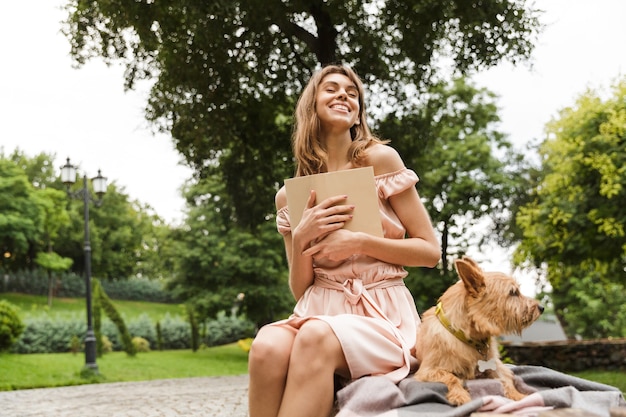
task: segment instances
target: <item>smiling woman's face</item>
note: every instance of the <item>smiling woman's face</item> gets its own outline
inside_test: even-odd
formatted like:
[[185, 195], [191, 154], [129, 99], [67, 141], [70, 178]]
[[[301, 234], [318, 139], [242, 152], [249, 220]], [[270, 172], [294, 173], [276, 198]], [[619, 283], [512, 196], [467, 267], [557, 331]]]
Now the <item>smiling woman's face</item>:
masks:
[[332, 73], [325, 76], [320, 83], [317, 90], [316, 103], [316, 111], [322, 127], [325, 130], [345, 129], [348, 130], [354, 125], [359, 123], [359, 117], [360, 109], [358, 88], [349, 77], [338, 73]]

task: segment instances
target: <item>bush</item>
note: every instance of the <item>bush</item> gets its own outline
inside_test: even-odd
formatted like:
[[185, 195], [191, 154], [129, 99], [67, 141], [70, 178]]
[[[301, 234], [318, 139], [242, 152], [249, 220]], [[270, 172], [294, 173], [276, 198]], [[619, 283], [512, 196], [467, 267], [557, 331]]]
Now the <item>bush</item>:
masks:
[[[164, 282], [133, 277], [125, 280], [101, 280], [102, 287], [111, 299], [145, 301], [167, 303], [177, 302], [172, 294], [164, 290]], [[12, 292], [39, 295], [48, 295], [48, 276], [46, 271], [42, 269], [16, 271], [5, 279], [0, 280], [0, 292]], [[85, 298], [85, 277], [67, 271], [66, 273], [55, 273], [55, 296], [61, 297], [80, 298]]]
[[83, 319], [78, 319], [78, 317], [67, 319], [54, 318], [46, 316], [43, 316], [27, 320], [24, 331], [21, 336], [11, 348], [11, 352], [18, 353], [42, 353], [65, 352], [69, 351], [73, 337], [77, 337], [82, 341], [86, 332], [86, 325]]
[[221, 315], [215, 320], [211, 320], [204, 323], [204, 335], [202, 338], [202, 343], [207, 346], [216, 346], [236, 342], [241, 339], [245, 339], [254, 335], [255, 326], [252, 322], [229, 316]]
[[74, 335], [71, 339], [69, 345], [69, 349], [73, 354], [77, 354], [82, 348], [82, 344], [78, 336]]
[[112, 343], [106, 335], [102, 335], [101, 340], [102, 349], [102, 353], [108, 353], [113, 351], [113, 347]]
[[[86, 330], [86, 324], [84, 318], [78, 313], [70, 317], [46, 316], [27, 319], [23, 333], [9, 350], [14, 353], [57, 353], [83, 350], [83, 341]], [[202, 345], [213, 346], [236, 342], [254, 335], [254, 324], [248, 321], [222, 315], [216, 320], [205, 321], [200, 325]], [[189, 323], [181, 316], [173, 317], [167, 314], [157, 323], [160, 330], [161, 346], [163, 350], [191, 349], [191, 331]], [[146, 340], [149, 346], [158, 346], [156, 324], [152, 323], [147, 315], [143, 315], [128, 322], [128, 329], [133, 338], [138, 337]], [[123, 347], [118, 329], [110, 319], [103, 317], [101, 325], [101, 339], [104, 352], [110, 349], [114, 351], [122, 351]]]
[[143, 314], [137, 318], [133, 320], [129, 321], [127, 326], [129, 331], [131, 335], [140, 337], [148, 341], [151, 346], [157, 345], [157, 339], [155, 327], [149, 316], [147, 314]]
[[189, 324], [183, 319], [179, 317], [174, 318], [167, 314], [160, 322], [160, 324], [163, 342], [163, 349], [167, 350], [174, 349], [187, 349], [191, 347], [191, 332]]
[[136, 352], [149, 352], [150, 350], [150, 343], [145, 339], [141, 337], [136, 336], [132, 338], [132, 343]]
[[22, 333], [25, 327], [18, 313], [17, 307], [5, 300], [0, 300], [0, 351], [6, 351], [10, 349], [12, 345], [16, 342]]

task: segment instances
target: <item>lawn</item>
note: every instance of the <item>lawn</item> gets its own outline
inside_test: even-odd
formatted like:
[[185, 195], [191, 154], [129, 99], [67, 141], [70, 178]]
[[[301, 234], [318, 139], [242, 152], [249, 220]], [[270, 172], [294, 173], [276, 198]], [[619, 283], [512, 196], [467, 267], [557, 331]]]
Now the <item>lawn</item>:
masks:
[[[98, 382], [112, 382], [135, 381], [176, 378], [239, 375], [247, 373], [247, 353], [236, 344], [227, 345], [202, 349], [195, 352], [189, 350], [155, 351], [139, 353], [133, 358], [122, 352], [107, 353], [96, 360], [101, 378]], [[57, 354], [5, 354], [0, 354], [0, 391], [33, 388], [78, 385], [91, 383], [94, 381], [81, 378], [80, 374], [85, 362], [84, 354], [61, 353]]]
[[[72, 317], [78, 315], [86, 316], [85, 309], [86, 303], [85, 299], [77, 298], [54, 298], [50, 309], [48, 306], [47, 297], [43, 296], [14, 293], [0, 293], [0, 299], [4, 299], [17, 306], [23, 319], [45, 315], [49, 315], [55, 317]], [[140, 301], [113, 300], [113, 303], [123, 317], [128, 320], [138, 317], [145, 313], [154, 322], [162, 320], [168, 314], [171, 316], [181, 316], [185, 314], [182, 305], [176, 304], [155, 303]]]

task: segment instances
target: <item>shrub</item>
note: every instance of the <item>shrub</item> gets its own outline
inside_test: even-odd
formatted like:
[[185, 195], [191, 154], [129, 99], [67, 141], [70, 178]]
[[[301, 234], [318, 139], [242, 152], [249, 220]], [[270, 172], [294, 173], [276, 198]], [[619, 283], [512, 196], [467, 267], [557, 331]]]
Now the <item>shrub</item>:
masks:
[[113, 347], [112, 343], [109, 338], [105, 335], [102, 335], [101, 338], [102, 353], [108, 353], [113, 351]]
[[228, 316], [222, 314], [215, 320], [206, 321], [204, 327], [204, 336], [202, 342], [207, 346], [214, 346], [237, 342], [238, 340], [253, 336], [255, 327], [252, 322], [234, 317]]
[[179, 317], [172, 317], [167, 313], [161, 322], [161, 329], [163, 341], [163, 349], [169, 350], [170, 349], [185, 349], [190, 348], [191, 336], [191, 332], [189, 324], [186, 321]]
[[[93, 288], [94, 300], [97, 300], [97, 304], [99, 307], [97, 311], [99, 315], [100, 309], [104, 311], [109, 318], [115, 323], [123, 341], [124, 349], [129, 356], [134, 356], [136, 352], [132, 340], [131, 335], [123, 319], [106, 293], [101, 286], [99, 280], [93, 280]], [[97, 331], [101, 331], [98, 327]]]
[[74, 336], [82, 338], [86, 332], [86, 326], [84, 319], [76, 317], [63, 319], [46, 316], [41, 316], [36, 318], [32, 318], [26, 321], [26, 325], [24, 331], [19, 339], [12, 345], [11, 352], [18, 353], [40, 353], [67, 352], [69, 349], [69, 344]]
[[147, 314], [143, 314], [138, 317], [130, 321], [129, 321], [127, 326], [129, 333], [134, 336], [138, 336], [147, 340], [151, 346], [157, 345], [157, 337], [155, 333], [155, 329], [153, 323], [150, 318]]
[[[124, 300], [133, 300], [170, 303], [177, 302], [174, 296], [164, 289], [164, 283], [160, 281], [132, 277], [128, 279], [112, 280], [102, 280], [101, 284], [106, 293], [113, 299]], [[0, 280], [0, 292], [13, 292], [38, 295], [47, 295], [49, 282], [47, 272], [41, 268], [31, 270], [22, 270], [9, 274], [6, 279]], [[85, 298], [85, 277], [68, 271], [64, 273], [55, 273], [56, 281], [54, 296]]]
[[132, 338], [132, 343], [134, 346], [136, 352], [149, 352], [150, 350], [150, 343], [145, 339], [141, 337], [136, 336]]
[[163, 339], [160, 322], [158, 321], [157, 320], [156, 326], [157, 348], [159, 351], [163, 350]]
[[82, 345], [80, 340], [78, 336], [77, 335], [73, 335], [69, 343], [69, 349], [73, 354], [77, 354], [82, 348]]
[[12, 345], [16, 342], [22, 333], [25, 327], [18, 313], [17, 307], [5, 300], [0, 300], [0, 351], [5, 351], [10, 349]]
[[[82, 315], [78, 313], [72, 316], [42, 316], [26, 319], [23, 333], [12, 346], [10, 351], [14, 353], [58, 353], [72, 351], [82, 351], [83, 338], [86, 332], [86, 324]], [[128, 329], [132, 337], [139, 337], [145, 339], [150, 346], [158, 346], [162, 349], [191, 349], [191, 331], [189, 323], [181, 316], [171, 316], [167, 314], [158, 323], [161, 342], [159, 346], [157, 331], [147, 315], [143, 315], [139, 317], [128, 321]], [[254, 335], [254, 324], [248, 321], [222, 315], [218, 319], [201, 322], [201, 332], [202, 346], [214, 346], [238, 341]], [[100, 338], [102, 346], [102, 352], [111, 351], [121, 351], [124, 347], [117, 327], [110, 319], [103, 317], [101, 324]]]

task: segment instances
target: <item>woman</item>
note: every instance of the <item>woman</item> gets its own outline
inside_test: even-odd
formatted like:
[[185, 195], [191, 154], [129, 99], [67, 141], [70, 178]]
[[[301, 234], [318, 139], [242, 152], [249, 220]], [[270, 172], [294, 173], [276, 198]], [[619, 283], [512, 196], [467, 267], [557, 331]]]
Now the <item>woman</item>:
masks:
[[315, 204], [315, 190], [311, 192], [300, 222], [292, 231], [290, 226], [285, 188], [281, 188], [275, 197], [278, 230], [283, 235], [289, 267], [289, 284], [297, 303], [291, 318], [262, 327], [253, 343], [249, 358], [249, 408], [251, 417], [287, 417], [328, 416], [333, 408], [335, 374], [349, 380], [368, 375], [385, 375], [398, 383], [415, 367], [414, 348], [419, 317], [411, 295], [402, 280], [407, 274], [402, 266], [435, 266], [440, 258], [440, 248], [428, 215], [416, 191], [417, 175], [406, 167], [396, 151], [372, 135], [367, 125], [362, 82], [350, 68], [343, 66], [328, 66], [314, 74], [300, 97], [296, 110], [293, 146], [297, 162], [297, 176], [369, 166], [373, 166], [385, 238], [347, 230], [342, 228], [358, 208], [345, 204], [346, 196], [334, 196]]

